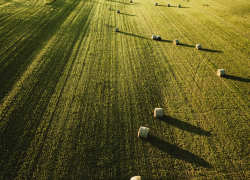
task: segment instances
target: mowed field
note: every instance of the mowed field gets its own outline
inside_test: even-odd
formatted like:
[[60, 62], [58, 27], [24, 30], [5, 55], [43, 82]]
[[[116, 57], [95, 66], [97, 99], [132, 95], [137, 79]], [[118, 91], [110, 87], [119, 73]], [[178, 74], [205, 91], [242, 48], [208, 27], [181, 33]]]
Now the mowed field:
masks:
[[[0, 0], [0, 179], [124, 179], [128, 179], [139, 174], [144, 179], [250, 179], [250, 21], [250, 0], [167, 0], [134, 0], [132, 4], [127, 0], [58, 0], [50, 4], [44, 4], [44, 0]], [[140, 126], [150, 127], [150, 135], [147, 140], [139, 139], [137, 133]], [[153, 112], [156, 107], [164, 108], [164, 118], [153, 118]], [[218, 77], [216, 73], [217, 69], [226, 69], [227, 77]], [[162, 41], [151, 41], [152, 34], [161, 36]], [[204, 50], [195, 50], [195, 44], [201, 44]], [[176, 46], [171, 42], [177, 38], [181, 44]], [[119, 28], [120, 32], [114, 32], [115, 27]], [[176, 8], [179, 3], [183, 8]], [[156, 1], [160, 6], [155, 6]], [[172, 7], [167, 7], [168, 2]], [[117, 8], [121, 13], [116, 13]]]

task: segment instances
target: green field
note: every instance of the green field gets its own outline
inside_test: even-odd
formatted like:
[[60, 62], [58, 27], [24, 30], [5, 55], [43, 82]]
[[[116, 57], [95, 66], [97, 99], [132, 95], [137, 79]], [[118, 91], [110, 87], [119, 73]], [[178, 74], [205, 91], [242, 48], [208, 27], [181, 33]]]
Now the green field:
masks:
[[[141, 175], [143, 180], [168, 179], [250, 179], [250, 25], [250, 0], [156, 0], [133, 0], [133, 4], [126, 0], [57, 0], [52, 3], [47, 3], [43, 0], [0, 0], [0, 176], [0, 180], [17, 179], [98, 179], [107, 180], [120, 179], [129, 180], [132, 176]], [[150, 127], [150, 135], [147, 140], [140, 139], [136, 136], [140, 126]], [[153, 111], [158, 107], [164, 108], [164, 118], [153, 118]], [[225, 69], [228, 76], [220, 77], [215, 74], [218, 69]], [[152, 34], [161, 36], [162, 41], [155, 41], [151, 39]], [[204, 50], [195, 50], [195, 44], [201, 44]], [[173, 39], [179, 39], [180, 45], [173, 45]], [[119, 27], [120, 32], [114, 32], [114, 27]], [[155, 6], [156, 1], [160, 6]], [[117, 8], [121, 13], [116, 13]]]

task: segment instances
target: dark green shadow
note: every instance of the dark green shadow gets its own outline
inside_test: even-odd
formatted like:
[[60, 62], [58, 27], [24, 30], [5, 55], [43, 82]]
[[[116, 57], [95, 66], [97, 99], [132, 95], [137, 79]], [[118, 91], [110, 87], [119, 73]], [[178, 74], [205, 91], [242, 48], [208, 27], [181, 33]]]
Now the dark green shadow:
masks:
[[117, 32], [119, 33], [131, 36], [144, 39], [148, 39], [148, 38], [141, 36], [130, 33], [125, 32], [121, 31]]
[[221, 76], [224, 78], [233, 80], [237, 81], [250, 83], [250, 79], [240, 77], [231, 75], [224, 75], [226, 76]]
[[179, 159], [197, 166], [207, 168], [212, 168], [212, 166], [206, 161], [202, 158], [186, 150], [182, 149], [177, 146], [160, 139], [157, 137], [153, 135], [149, 135], [147, 139], [147, 142], [151, 143], [150, 144], [164, 152], [165, 152], [177, 159]]
[[205, 130], [201, 129], [201, 128], [188, 123], [177, 119], [169, 116], [164, 115], [162, 118], [158, 118], [160, 119], [166, 123], [167, 123], [180, 129], [196, 134], [204, 136], [211, 136], [211, 133]]
[[135, 15], [123, 13], [118, 13], [120, 14], [130, 16], [137, 16]]

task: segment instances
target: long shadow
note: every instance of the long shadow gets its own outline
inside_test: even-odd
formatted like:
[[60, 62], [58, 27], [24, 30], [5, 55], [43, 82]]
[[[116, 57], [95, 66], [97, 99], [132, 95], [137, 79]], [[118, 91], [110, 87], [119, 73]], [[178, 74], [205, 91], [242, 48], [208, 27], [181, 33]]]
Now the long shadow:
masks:
[[174, 41], [166, 40], [161, 40], [161, 42], [172, 43]]
[[137, 16], [135, 15], [123, 13], [119, 13], [121, 14], [129, 16]]
[[210, 52], [221, 53], [223, 52], [221, 51], [209, 49], [202, 49], [202, 51]]
[[201, 129], [201, 128], [188, 123], [171, 117], [165, 115], [161, 118], [158, 118], [165, 122], [171, 125], [179, 128], [186, 131], [200, 135], [207, 136], [211, 136], [211, 133], [205, 130]]
[[118, 32], [126, 35], [129, 35], [135, 37], [136, 37], [144, 39], [149, 39], [142, 36], [136, 35], [134, 34], [121, 31]]
[[162, 140], [157, 137], [153, 135], [149, 135], [151, 136], [148, 136], [147, 140], [150, 144], [174, 157], [174, 158], [179, 159], [192, 164], [198, 166], [206, 168], [212, 168], [212, 165], [206, 161], [202, 158], [186, 150], [182, 149], [177, 146]]
[[156, 5], [159, 6], [168, 7], [166, 5]]
[[177, 44], [180, 46], [190, 47], [194, 48], [195, 46], [194, 45], [190, 45], [181, 43]]
[[238, 81], [250, 83], [250, 79], [240, 77], [231, 75], [224, 75], [226, 76], [221, 76], [224, 78]]

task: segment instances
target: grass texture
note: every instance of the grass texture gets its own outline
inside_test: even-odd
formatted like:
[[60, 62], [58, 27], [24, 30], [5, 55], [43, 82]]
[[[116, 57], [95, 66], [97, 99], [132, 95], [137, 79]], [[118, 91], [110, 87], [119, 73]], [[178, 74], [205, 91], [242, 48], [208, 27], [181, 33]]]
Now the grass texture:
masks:
[[[181, 0], [157, 1], [158, 7], [154, 1], [134, 0], [132, 4], [127, 0], [57, 0], [49, 4], [44, 4], [44, 0], [0, 0], [0, 168], [0, 179], [128, 179], [139, 174], [144, 179], [250, 179], [250, 173], [250, 64], [250, 2], [246, 0], [230, 0], [226, 3], [222, 0]], [[150, 134], [147, 140], [136, 138], [140, 125], [150, 128]], [[162, 107], [165, 115], [161, 118], [153, 118], [154, 108]], [[219, 78], [216, 74], [218, 69], [226, 69], [227, 76]], [[161, 41], [150, 40], [153, 34], [161, 36]], [[201, 44], [202, 50], [195, 50], [195, 44]], [[179, 39], [179, 45], [173, 45], [173, 39]], [[115, 27], [119, 27], [119, 32], [114, 32]], [[116, 13], [117, 8], [122, 12]]]

